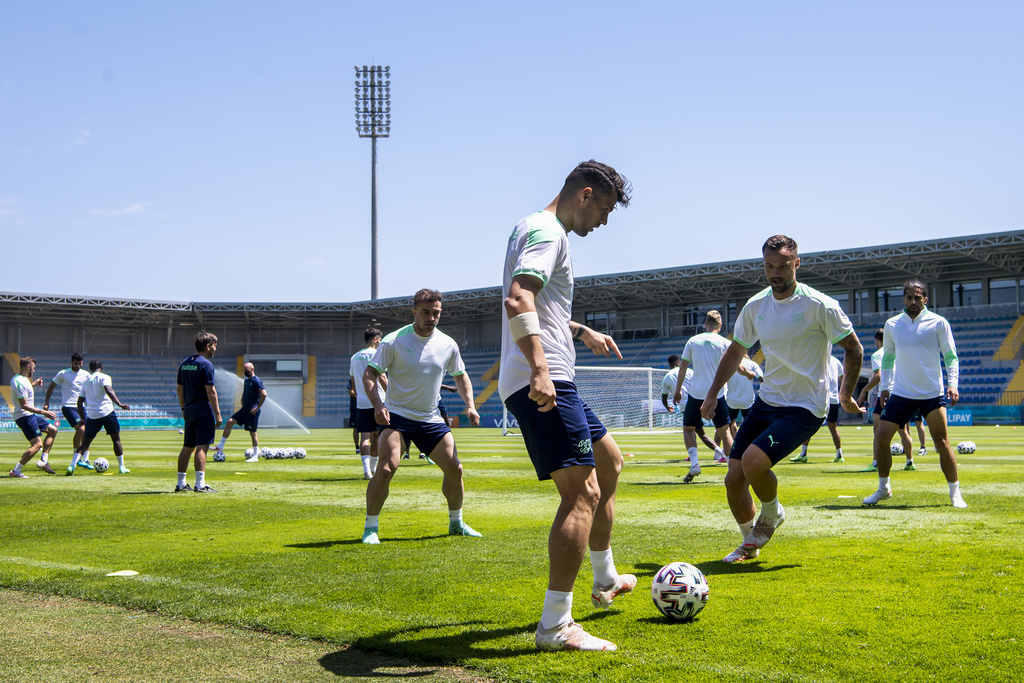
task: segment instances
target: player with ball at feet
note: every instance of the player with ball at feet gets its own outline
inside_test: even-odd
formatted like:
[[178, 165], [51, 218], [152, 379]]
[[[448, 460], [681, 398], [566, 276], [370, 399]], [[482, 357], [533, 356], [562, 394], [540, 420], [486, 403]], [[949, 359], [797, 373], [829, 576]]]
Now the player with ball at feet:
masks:
[[593, 604], [606, 608], [616, 596], [634, 590], [636, 576], [617, 574], [610, 546], [617, 483], [623, 460], [618, 445], [579, 395], [573, 382], [576, 353], [573, 339], [579, 339], [596, 354], [621, 356], [613, 339], [571, 320], [573, 277], [568, 238], [569, 232], [583, 237], [605, 223], [614, 207], [629, 205], [629, 185], [613, 168], [593, 160], [579, 164], [567, 177], [557, 197], [544, 209], [517, 223], [508, 242], [503, 275], [504, 315], [499, 393], [509, 411], [516, 417], [539, 480], [553, 479], [561, 500], [548, 539], [549, 581], [534, 642], [540, 650], [616, 650], [616, 644], [587, 634], [572, 618], [573, 589], [588, 543], [594, 572]]

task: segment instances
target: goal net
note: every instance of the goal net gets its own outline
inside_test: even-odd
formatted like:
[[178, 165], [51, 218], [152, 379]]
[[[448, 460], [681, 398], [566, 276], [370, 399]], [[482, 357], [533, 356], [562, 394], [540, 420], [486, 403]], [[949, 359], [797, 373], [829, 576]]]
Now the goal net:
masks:
[[[668, 370], [648, 367], [576, 366], [575, 371], [575, 384], [581, 397], [610, 431], [651, 430], [658, 428], [682, 429], [682, 416], [678, 411], [671, 414], [666, 411], [661, 400], [661, 382]], [[518, 427], [514, 417], [504, 409], [503, 434]]]

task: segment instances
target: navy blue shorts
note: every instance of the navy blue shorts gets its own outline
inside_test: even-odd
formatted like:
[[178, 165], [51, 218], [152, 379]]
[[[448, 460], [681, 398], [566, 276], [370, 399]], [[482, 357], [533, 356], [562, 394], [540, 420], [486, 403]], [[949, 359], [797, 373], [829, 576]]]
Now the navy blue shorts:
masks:
[[906, 398], [895, 395], [891, 395], [881, 413], [881, 419], [896, 424], [901, 428], [905, 426], [912, 415], [918, 411], [926, 417], [933, 411], [946, 406], [946, 399], [943, 394], [936, 398], [919, 400]]
[[357, 404], [357, 398], [354, 396], [350, 396], [349, 417], [351, 427], [355, 427], [357, 422], [357, 413], [358, 409]]
[[216, 422], [212, 408], [208, 406], [206, 411], [198, 410], [190, 414], [186, 413], [184, 428], [184, 441], [183, 446], [187, 448], [194, 448], [199, 445], [207, 446], [215, 441], [216, 433]]
[[837, 424], [839, 415], [840, 404], [836, 403], [837, 404], [830, 404], [829, 407], [825, 422], [828, 424]]
[[29, 442], [41, 437], [48, 427], [50, 423], [40, 415], [35, 414], [31, 414], [22, 417], [15, 420], [16, 424], [20, 427], [22, 432]]
[[[701, 406], [705, 399], [699, 399], [689, 396], [684, 410], [683, 425], [686, 426], [696, 427], [702, 425]], [[716, 429], [729, 424], [730, 420], [728, 406], [724, 398], [719, 398], [716, 406], [716, 410], [714, 415], [712, 421]]]
[[873, 408], [872, 413], [874, 415], [881, 415], [882, 411], [882, 406], [880, 398], [876, 398]]
[[922, 413], [920, 408], [913, 413], [909, 416], [908, 421], [910, 423], [917, 423], [923, 420]]
[[261, 411], [259, 410], [254, 414], [250, 412], [251, 408], [247, 407], [243, 407], [232, 415], [230, 419], [234, 420], [237, 424], [243, 427], [245, 431], [254, 432], [258, 431], [258, 424]]
[[382, 426], [377, 423], [375, 419], [375, 412], [374, 408], [359, 408], [357, 412], [356, 422], [354, 423], [359, 433], [368, 433], [377, 432]]
[[409, 419], [390, 412], [390, 425], [379, 427], [382, 437], [385, 430], [393, 430], [398, 432], [406, 444], [414, 444], [421, 453], [431, 454], [436, 446], [451, 432], [447, 424], [423, 422]]
[[76, 407], [71, 407], [65, 406], [61, 408], [61, 412], [65, 419], [73, 429], [86, 420], [84, 413]]
[[116, 413], [112, 412], [105, 416], [98, 418], [87, 418], [83, 438], [85, 443], [90, 443], [99, 432], [101, 428], [105, 429], [107, 435], [114, 439], [118, 438], [120, 430], [120, 425]]
[[749, 414], [751, 409], [750, 407], [744, 408], [733, 408], [729, 407], [729, 413], [730, 421], [735, 421], [741, 416], [744, 420]]
[[508, 397], [504, 404], [517, 420], [527, 449], [539, 480], [549, 480], [552, 472], [573, 466], [585, 466], [596, 467], [592, 444], [607, 435], [607, 430], [589, 407], [581, 398], [573, 382], [553, 381], [556, 391], [556, 406], [550, 411], [540, 413], [538, 404], [529, 397], [529, 386], [523, 388]]
[[735, 437], [729, 459], [740, 459], [749, 446], [755, 445], [767, 454], [773, 465], [779, 462], [816, 433], [822, 423], [822, 418], [801, 407], [773, 407], [765, 403], [758, 397], [752, 407], [750, 413], [740, 426]]

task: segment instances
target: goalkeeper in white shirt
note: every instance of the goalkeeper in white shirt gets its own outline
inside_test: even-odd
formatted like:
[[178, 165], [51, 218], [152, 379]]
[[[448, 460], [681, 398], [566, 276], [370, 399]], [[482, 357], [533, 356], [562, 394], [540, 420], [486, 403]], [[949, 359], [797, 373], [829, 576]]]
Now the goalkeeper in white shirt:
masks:
[[[874, 452], [878, 468], [879, 488], [862, 502], [866, 505], [874, 505], [892, 497], [890, 474], [892, 463], [890, 442], [897, 429], [906, 425], [910, 416], [918, 409], [924, 417], [940, 459], [940, 466], [948, 484], [951, 503], [955, 508], [966, 508], [959, 486], [956, 460], [948, 443], [946, 405], [954, 406], [959, 400], [958, 386], [959, 364], [951, 328], [947, 320], [927, 308], [926, 286], [920, 280], [912, 279], [905, 283], [903, 289], [904, 311], [885, 322], [880, 385], [882, 410], [874, 441]], [[944, 390], [940, 357], [947, 369], [948, 385]]]

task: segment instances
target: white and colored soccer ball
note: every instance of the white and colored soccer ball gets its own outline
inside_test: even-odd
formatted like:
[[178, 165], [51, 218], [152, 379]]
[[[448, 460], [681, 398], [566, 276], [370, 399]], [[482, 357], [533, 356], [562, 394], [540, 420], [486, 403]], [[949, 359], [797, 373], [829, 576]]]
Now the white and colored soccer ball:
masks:
[[222, 449], [216, 449], [213, 453], [213, 462], [223, 462], [226, 460], [226, 456]]
[[687, 620], [692, 618], [704, 608], [709, 598], [709, 586], [706, 578], [700, 570], [690, 564], [682, 562], [674, 562], [661, 568], [654, 577], [651, 589], [651, 594], [654, 604], [663, 615], [676, 620]]
[[904, 454], [904, 449], [901, 443], [893, 443], [890, 450], [892, 455], [900, 455]]
[[306, 457], [306, 452], [304, 448], [299, 447], [294, 450], [294, 458], [301, 459]]
[[273, 450], [267, 447], [260, 448], [260, 456], [266, 459], [269, 459], [273, 457]]
[[109, 462], [104, 458], [100, 457], [101, 458], [96, 458], [93, 462], [93, 466], [96, 473], [102, 473], [108, 470], [109, 466]]
[[294, 449], [290, 447], [285, 448], [281, 449], [283, 458], [290, 459], [294, 457]]
[[256, 451], [252, 448], [246, 449], [244, 458], [248, 459], [252, 458], [256, 453]]
[[960, 454], [971, 454], [975, 452], [977, 447], [973, 441], [962, 441], [957, 446], [957, 452]]

